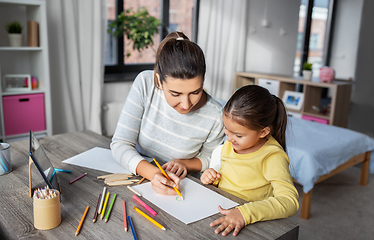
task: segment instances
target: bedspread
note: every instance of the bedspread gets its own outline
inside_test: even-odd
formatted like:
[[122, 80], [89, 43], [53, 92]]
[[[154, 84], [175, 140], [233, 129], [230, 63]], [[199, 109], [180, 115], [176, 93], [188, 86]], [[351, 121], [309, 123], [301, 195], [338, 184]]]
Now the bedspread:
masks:
[[[354, 156], [365, 152], [374, 150], [374, 139], [364, 134], [351, 130], [339, 127], [317, 123], [295, 118], [289, 117], [286, 137], [287, 151], [290, 161], [290, 170], [291, 174], [303, 187], [303, 192], [307, 193], [313, 188], [314, 184], [318, 179], [321, 176], [329, 173], [340, 165], [344, 163]], [[370, 162], [370, 173], [374, 173], [374, 158], [372, 152]]]

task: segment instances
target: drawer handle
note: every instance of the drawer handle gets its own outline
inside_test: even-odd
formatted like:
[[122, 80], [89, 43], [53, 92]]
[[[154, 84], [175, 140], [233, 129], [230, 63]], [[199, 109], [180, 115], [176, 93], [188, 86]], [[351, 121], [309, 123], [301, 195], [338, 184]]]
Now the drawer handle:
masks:
[[29, 98], [22, 98], [24, 99], [19, 99], [19, 102], [25, 102], [29, 101]]

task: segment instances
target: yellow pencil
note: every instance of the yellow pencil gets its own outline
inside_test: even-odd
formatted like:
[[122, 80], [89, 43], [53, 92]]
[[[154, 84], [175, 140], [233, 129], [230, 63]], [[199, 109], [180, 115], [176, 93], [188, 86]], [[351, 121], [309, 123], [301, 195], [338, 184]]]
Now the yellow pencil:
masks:
[[[172, 181], [160, 165], [156, 160], [157, 159], [153, 158], [154, 161], [165, 177], [171, 181]], [[181, 198], [182, 200], [183, 198], [183, 197], [179, 190], [175, 187], [173, 187], [174, 189]]]
[[139, 213], [147, 219], [153, 223], [158, 227], [163, 230], [166, 231], [165, 227], [164, 227], [153, 219], [139, 209], [137, 207], [133, 206], [133, 209]]
[[110, 193], [108, 191], [106, 197], [103, 207], [103, 208], [101, 212], [101, 221], [104, 217], [105, 210], [108, 202], [108, 201]]

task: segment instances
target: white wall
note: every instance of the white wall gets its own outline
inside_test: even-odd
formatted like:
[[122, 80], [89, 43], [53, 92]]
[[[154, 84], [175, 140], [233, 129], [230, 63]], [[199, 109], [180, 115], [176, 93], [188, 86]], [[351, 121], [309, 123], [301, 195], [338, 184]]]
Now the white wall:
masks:
[[110, 102], [122, 102], [124, 103], [127, 97], [129, 91], [132, 85], [132, 81], [126, 81], [128, 82], [109, 83], [105, 83], [104, 85], [103, 98], [103, 102], [104, 104]]
[[[359, 36], [355, 69], [354, 80], [354, 86], [351, 101], [350, 112], [348, 122], [348, 128], [367, 134], [374, 138], [374, 77], [373, 71], [374, 67], [374, 26], [373, 28], [374, 18], [373, 12], [374, 10], [374, 1], [370, 0], [364, 0], [363, 2], [362, 13], [360, 17], [361, 21], [357, 27], [359, 30]], [[347, 13], [346, 17], [351, 19], [351, 14]], [[348, 47], [351, 43], [347, 43]]]
[[[248, 30], [245, 71], [250, 71], [286, 75], [293, 75], [294, 62], [296, 51], [297, 35], [300, 1], [292, 0], [250, 0], [248, 6]], [[262, 22], [265, 18], [271, 26], [268, 27], [262, 26]], [[281, 29], [285, 30], [286, 34], [282, 36], [280, 33]], [[266, 18], [265, 15], [265, 9], [267, 5]]]
[[347, 79], [351, 78], [354, 79], [354, 77], [356, 66], [357, 55], [361, 18], [361, 14], [364, 0], [357, 0], [353, 1], [349, 0], [342, 0], [338, 1], [335, 1], [337, 5], [336, 10], [335, 21], [333, 33], [331, 58], [330, 61], [330, 66], [335, 69], [336, 74], [336, 78]]

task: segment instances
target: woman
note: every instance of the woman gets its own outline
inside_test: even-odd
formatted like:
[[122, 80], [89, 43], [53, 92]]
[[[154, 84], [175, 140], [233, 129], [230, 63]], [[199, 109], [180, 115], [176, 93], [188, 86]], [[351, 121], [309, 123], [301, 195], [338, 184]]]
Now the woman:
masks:
[[[123, 166], [134, 174], [138, 174], [150, 180], [155, 191], [160, 194], [173, 195], [177, 193], [171, 187], [178, 187], [180, 180], [190, 173], [201, 172], [208, 168], [211, 154], [214, 148], [222, 142], [224, 135], [222, 117], [222, 106], [203, 90], [203, 85], [206, 68], [204, 54], [198, 45], [192, 42], [182, 32], [172, 32], [162, 41], [158, 47], [154, 71], [144, 71], [137, 76], [130, 91], [119, 119], [115, 133], [112, 140], [111, 146], [113, 157]], [[172, 181], [168, 180], [157, 167], [149, 162], [153, 158], [166, 162], [163, 166]]]

